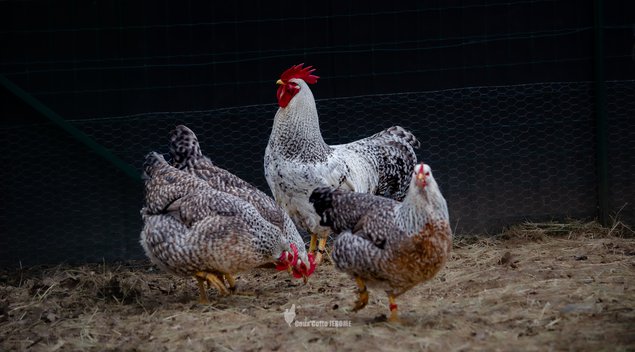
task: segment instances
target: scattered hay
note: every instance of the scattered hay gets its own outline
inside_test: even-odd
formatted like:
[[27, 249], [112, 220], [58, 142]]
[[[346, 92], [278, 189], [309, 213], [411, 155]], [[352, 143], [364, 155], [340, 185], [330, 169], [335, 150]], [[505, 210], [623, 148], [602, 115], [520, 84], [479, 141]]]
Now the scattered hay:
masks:
[[602, 227], [598, 222], [584, 222], [577, 220], [570, 220], [566, 222], [526, 222], [522, 224], [513, 226], [508, 229], [498, 236], [502, 239], [511, 239], [513, 238], [531, 240], [541, 240], [547, 237], [565, 237], [571, 239], [585, 237], [593, 238], [610, 237], [635, 237], [635, 231], [622, 222], [615, 222], [608, 228]]
[[[210, 306], [197, 305], [197, 288], [193, 279], [173, 277], [158, 271], [145, 261], [117, 264], [96, 264], [73, 266], [36, 267], [0, 272], [0, 350], [232, 350], [286, 350], [311, 349], [342, 350], [379, 349], [430, 350], [635, 350], [635, 241], [631, 230], [623, 225], [605, 229], [596, 224], [572, 221], [565, 223], [527, 223], [515, 226], [496, 236], [458, 238], [449, 263], [435, 279], [408, 292], [398, 299], [403, 322], [399, 325], [386, 323], [387, 299], [383, 292], [371, 289], [369, 306], [357, 313], [349, 311], [355, 299], [355, 285], [349, 277], [334, 270], [332, 265], [322, 265], [308, 285], [273, 270], [260, 269], [238, 275], [238, 295], [222, 298], [210, 289]], [[295, 321], [350, 321], [350, 327], [299, 327], [285, 322], [283, 312], [295, 305]]]

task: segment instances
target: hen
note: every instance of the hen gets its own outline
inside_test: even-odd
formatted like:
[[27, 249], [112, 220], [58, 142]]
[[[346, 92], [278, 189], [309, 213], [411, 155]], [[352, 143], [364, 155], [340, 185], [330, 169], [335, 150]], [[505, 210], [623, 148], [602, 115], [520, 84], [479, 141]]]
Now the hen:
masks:
[[276, 263], [278, 270], [298, 271], [298, 248], [305, 246], [302, 241], [297, 242], [289, 241], [278, 227], [262, 217], [253, 205], [235, 196], [213, 189], [206, 181], [172, 167], [158, 153], [150, 153], [146, 158], [144, 166], [145, 184], [145, 204], [141, 212], [144, 224], [141, 234], [141, 244], [150, 260], [165, 271], [182, 276], [192, 276], [198, 281], [201, 303], [209, 303], [203, 283], [216, 287], [222, 295], [230, 293], [225, 285], [225, 279], [231, 291], [235, 290], [235, 284], [232, 274], [268, 263]]
[[319, 218], [308, 200], [312, 190], [318, 187], [328, 186], [356, 192], [373, 194], [400, 200], [405, 196], [408, 187], [410, 171], [416, 165], [416, 155], [413, 148], [419, 148], [419, 142], [411, 133], [398, 126], [394, 126], [369, 137], [351, 143], [339, 145], [327, 145], [321, 135], [315, 101], [308, 84], [316, 83], [318, 78], [311, 66], [303, 68], [301, 63], [285, 71], [277, 82], [279, 86], [277, 93], [279, 108], [275, 116], [272, 130], [264, 158], [265, 177], [276, 200], [289, 214], [297, 226], [311, 233], [310, 253], [315, 250], [316, 241], [319, 236], [318, 252], [316, 256], [316, 263], [320, 263], [330, 229], [319, 225]]
[[452, 244], [452, 233], [449, 222], [447, 205], [432, 174], [428, 165], [422, 164], [416, 166], [411, 178], [409, 191], [401, 202], [386, 198], [365, 194], [356, 193], [329, 188], [318, 188], [312, 193], [310, 200], [321, 219], [321, 224], [328, 226], [339, 235], [335, 240], [331, 256], [336, 268], [355, 277], [359, 290], [359, 297], [354, 307], [355, 311], [364, 308], [368, 301], [368, 293], [366, 283], [385, 289], [389, 297], [391, 320], [398, 320], [396, 298], [416, 285], [433, 278], [443, 266], [450, 252]]
[[[280, 229], [288, 242], [303, 243], [296, 227], [286, 212], [277, 205], [273, 199], [254, 186], [224, 169], [217, 166], [207, 157], [203, 155], [197, 136], [192, 130], [182, 124], [170, 132], [169, 138], [170, 142], [169, 147], [171, 158], [171, 164], [176, 168], [187, 172], [206, 181], [212, 188], [235, 196], [253, 205], [262, 217]], [[303, 277], [305, 282], [315, 269], [315, 265], [313, 255], [307, 253], [304, 245], [298, 247], [298, 260], [297, 269], [292, 272], [298, 278]]]

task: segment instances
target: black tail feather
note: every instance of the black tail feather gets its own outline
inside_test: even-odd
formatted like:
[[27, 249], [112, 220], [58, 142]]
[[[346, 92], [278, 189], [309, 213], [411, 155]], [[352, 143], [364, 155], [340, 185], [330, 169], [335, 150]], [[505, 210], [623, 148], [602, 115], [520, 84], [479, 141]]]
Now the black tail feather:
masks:
[[196, 134], [189, 128], [183, 125], [178, 125], [170, 132], [169, 137], [170, 143], [169, 148], [173, 166], [179, 169], [183, 169], [191, 163], [193, 159], [202, 157], [202, 153], [200, 147]]
[[329, 211], [332, 207], [333, 196], [332, 195], [335, 189], [330, 187], [319, 187], [314, 190], [309, 198], [309, 202], [312, 203], [317, 213], [320, 217], [320, 225], [325, 226], [333, 226], [333, 220], [330, 215], [333, 212]]
[[420, 147], [420, 143], [416, 137], [412, 133], [400, 126], [392, 126], [384, 131], [384, 132], [397, 137], [404, 140], [409, 144], [415, 149], [417, 149]]

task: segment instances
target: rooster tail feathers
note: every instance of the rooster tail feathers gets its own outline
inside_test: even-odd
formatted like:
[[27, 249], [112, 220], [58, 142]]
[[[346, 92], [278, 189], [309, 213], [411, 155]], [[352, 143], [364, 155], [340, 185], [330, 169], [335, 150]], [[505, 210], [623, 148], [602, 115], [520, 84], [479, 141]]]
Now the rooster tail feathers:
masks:
[[385, 133], [396, 137], [403, 140], [413, 147], [411, 148], [417, 149], [420, 147], [420, 143], [416, 137], [409, 131], [405, 129], [400, 126], [393, 126], [379, 133], [381, 134]]
[[375, 138], [379, 142], [380, 146], [379, 151], [382, 156], [380, 160], [380, 179], [375, 194], [385, 197], [397, 200], [402, 200], [405, 196], [409, 187], [412, 169], [413, 169], [417, 161], [415, 149], [420, 147], [420, 143], [412, 133], [399, 126], [393, 126], [376, 134], [370, 138]]
[[330, 187], [319, 187], [314, 190], [309, 198], [309, 202], [312, 203], [317, 213], [320, 217], [320, 224], [323, 226], [333, 226], [333, 220], [331, 216], [332, 212], [328, 211], [333, 207], [333, 194], [336, 190]]
[[197, 137], [193, 131], [184, 125], [175, 126], [175, 129], [170, 132], [169, 137], [170, 143], [169, 148], [173, 166], [179, 169], [183, 169], [192, 163], [193, 160], [202, 157], [202, 153], [200, 147]]

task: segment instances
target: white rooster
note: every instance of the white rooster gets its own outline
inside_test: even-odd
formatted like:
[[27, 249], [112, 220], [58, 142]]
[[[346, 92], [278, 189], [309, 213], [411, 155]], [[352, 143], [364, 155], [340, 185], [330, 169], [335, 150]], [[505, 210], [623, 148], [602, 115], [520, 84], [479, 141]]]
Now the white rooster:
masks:
[[419, 142], [411, 133], [398, 126], [394, 126], [368, 137], [351, 143], [339, 145], [328, 145], [322, 138], [315, 101], [308, 84], [317, 83], [318, 76], [312, 75], [313, 68], [298, 64], [285, 71], [277, 82], [279, 86], [277, 93], [279, 108], [275, 116], [272, 130], [264, 159], [265, 176], [275, 199], [289, 214], [297, 226], [307, 231], [311, 236], [310, 252], [315, 251], [316, 243], [319, 237], [318, 251], [315, 262], [320, 264], [330, 229], [319, 224], [319, 217], [309, 202], [310, 193], [317, 187], [333, 187], [351, 191], [378, 195], [398, 200], [404, 197], [408, 189], [411, 171], [416, 163], [416, 155], [413, 148], [419, 148]]

